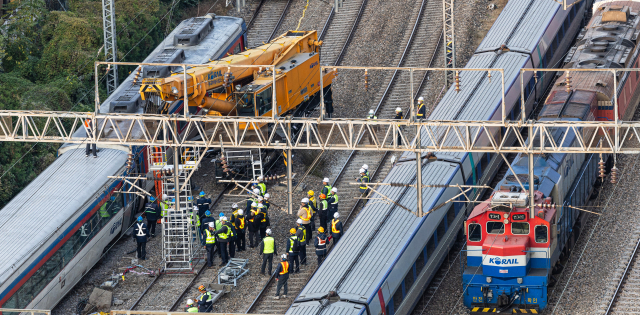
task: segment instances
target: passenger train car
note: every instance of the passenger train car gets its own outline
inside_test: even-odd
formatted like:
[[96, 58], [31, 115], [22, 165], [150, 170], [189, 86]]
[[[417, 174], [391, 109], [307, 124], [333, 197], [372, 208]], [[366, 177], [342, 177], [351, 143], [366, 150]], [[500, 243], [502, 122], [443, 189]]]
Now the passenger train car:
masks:
[[[534, 154], [534, 184], [536, 208], [529, 212], [527, 193], [521, 190], [517, 177], [521, 178], [525, 189], [529, 190], [528, 173], [529, 156], [518, 155], [512, 165], [515, 175], [510, 170], [495, 189], [492, 197], [476, 207], [465, 223], [467, 238], [467, 266], [463, 275], [464, 303], [474, 312], [504, 312], [514, 308], [542, 310], [547, 306], [547, 289], [553, 281], [553, 273], [560, 270], [559, 260], [562, 255], [568, 255], [579, 235], [582, 225], [582, 212], [568, 206], [580, 207], [586, 204], [596, 182], [600, 159], [596, 154]], [[566, 73], [557, 79], [538, 117], [542, 121], [572, 121], [614, 120], [613, 99], [617, 95], [619, 106], [619, 119], [630, 120], [638, 107], [639, 72], [619, 72], [617, 78], [619, 84], [615, 91], [612, 72], [569, 72], [571, 78], [567, 86]], [[592, 18], [565, 59], [565, 69], [638, 68], [637, 36], [640, 31], [640, 1], [602, 1], [594, 5]], [[564, 138], [566, 146], [579, 146], [575, 132], [587, 133], [586, 139], [590, 139], [589, 130], [569, 131], [556, 129], [552, 135], [558, 143]]]
[[[83, 145], [65, 144], [58, 150], [59, 157], [42, 173], [0, 211], [0, 267], [0, 307], [24, 309], [51, 309], [70, 291], [101, 257], [108, 245], [126, 232], [144, 201], [132, 195], [116, 193], [124, 185], [122, 181], [107, 178], [111, 175], [126, 175], [132, 173], [147, 173], [146, 150], [140, 147], [131, 149], [127, 147], [98, 145], [99, 149], [98, 158], [86, 158]], [[239, 18], [209, 15], [185, 20], [145, 59], [145, 63], [164, 62], [204, 63], [231, 53], [243, 51], [246, 42], [244, 21]], [[104, 113], [113, 112], [143, 113], [146, 105], [140, 101], [139, 86], [141, 79], [135, 80], [135, 71], [101, 104], [100, 111]], [[142, 74], [153, 78], [171, 75], [172, 68], [147, 66]], [[182, 104], [171, 104], [168, 113], [180, 110]], [[84, 137], [83, 127], [74, 134]]]
[[[392, 204], [369, 202], [361, 211], [339, 242], [296, 299], [286, 314], [406, 314], [412, 310], [445, 257], [473, 206], [457, 202], [451, 203], [420, 218], [415, 216], [416, 210], [410, 212]], [[558, 67], [580, 28], [585, 9], [585, 1], [578, 1], [568, 10], [563, 10], [561, 3], [551, 0], [511, 0], [506, 5], [498, 18], [466, 66], [468, 68], [489, 68], [504, 69], [505, 76], [506, 110], [510, 120], [520, 118], [520, 69]], [[450, 88], [429, 117], [434, 120], [501, 120], [502, 86], [498, 71], [492, 74], [493, 80], [484, 72], [462, 72], [460, 73], [461, 91]], [[501, 158], [493, 154], [435, 153], [436, 159], [422, 160], [422, 184], [429, 185], [486, 184], [493, 179], [501, 163]], [[385, 183], [415, 184], [416, 176], [415, 153], [404, 153], [385, 179]], [[531, 73], [525, 77], [526, 114], [531, 112], [534, 104], [542, 98], [546, 89], [553, 80], [553, 72], [535, 79]], [[381, 193], [409, 209], [417, 209], [417, 194], [415, 188], [385, 185], [378, 187]], [[456, 196], [460, 191], [456, 188], [440, 188], [430, 187], [422, 189], [423, 209], [431, 209]], [[433, 145], [423, 132], [422, 145]], [[503, 130], [494, 130], [498, 135]], [[488, 141], [484, 135], [481, 141]]]

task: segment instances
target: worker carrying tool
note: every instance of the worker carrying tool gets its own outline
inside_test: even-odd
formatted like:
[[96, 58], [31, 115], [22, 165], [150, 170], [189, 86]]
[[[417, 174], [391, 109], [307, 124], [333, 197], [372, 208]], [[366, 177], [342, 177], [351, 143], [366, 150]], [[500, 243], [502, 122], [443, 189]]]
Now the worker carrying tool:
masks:
[[202, 235], [201, 240], [202, 245], [205, 246], [206, 244], [206, 234], [205, 230], [209, 228], [209, 223], [211, 223], [215, 224], [215, 218], [214, 218], [209, 210], [205, 211], [205, 215], [204, 219], [202, 219], [200, 227], [200, 234]]
[[329, 183], [329, 178], [324, 177], [326, 178], [323, 179], [321, 193], [327, 195], [327, 196], [330, 194], [332, 187]]
[[[396, 120], [403, 120], [404, 118], [404, 116], [401, 108], [399, 107], [397, 107], [395, 111], [396, 116], [393, 118]], [[401, 134], [402, 126], [400, 125], [398, 125], [397, 144], [398, 145], [402, 145], [403, 143]]]
[[320, 197], [320, 201], [318, 211], [319, 215], [320, 227], [322, 227], [325, 231], [327, 228], [327, 224], [329, 216], [328, 217], [329, 209], [329, 205], [326, 194], [321, 194]]
[[215, 250], [216, 238], [214, 232], [215, 234], [215, 223], [213, 222], [209, 222], [208, 224], [208, 228], [205, 232], [206, 240], [205, 238], [206, 243], [205, 248], [207, 252], [207, 257], [206, 259], [208, 267], [211, 268], [213, 267], [213, 263], [215, 255]]
[[188, 299], [187, 301], [187, 305], [185, 311], [188, 312], [193, 313], [197, 313], [199, 312], [198, 307], [197, 308], [194, 304], [194, 302], [192, 299]]
[[246, 233], [247, 221], [244, 215], [243, 210], [237, 210], [237, 212], [235, 215], [234, 224], [237, 234], [236, 244], [236, 248], [238, 252], [245, 251], [246, 249]]
[[318, 266], [321, 266], [320, 265], [324, 259], [327, 253], [327, 249], [326, 245], [327, 241], [327, 235], [325, 234], [325, 230], [322, 226], [318, 228], [318, 233], [315, 239], [314, 240], [314, 245], [316, 249], [317, 261]]
[[261, 274], [265, 276], [265, 269], [268, 262], [268, 267], [269, 275], [273, 274], [272, 273], [272, 266], [273, 256], [277, 254], [277, 250], [274, 238], [271, 235], [271, 229], [267, 229], [266, 234], [267, 235], [261, 242], [259, 246], [259, 255], [262, 255], [262, 259]]
[[426, 107], [424, 103], [424, 99], [423, 97], [419, 97], [418, 100], [418, 106], [416, 116], [417, 119], [422, 119], [426, 118]]
[[284, 253], [281, 257], [281, 261], [276, 270], [276, 279], [277, 283], [276, 292], [276, 296], [273, 298], [277, 300], [280, 299], [280, 291], [283, 286], [284, 288], [282, 297], [285, 298], [288, 292], [288, 288], [289, 270], [290, 264], [287, 260], [287, 257]]
[[287, 250], [289, 257], [289, 262], [292, 268], [295, 264], [294, 274], [300, 271], [299, 266], [299, 258], [300, 242], [297, 237], [295, 228], [290, 228], [290, 237], [288, 240], [288, 246]]
[[147, 238], [148, 234], [147, 225], [143, 223], [143, 219], [142, 216], [139, 216], [135, 225], [133, 233], [132, 232], [133, 237], [137, 244], [137, 258], [141, 260], [146, 260], [146, 248]]
[[[312, 211], [310, 207], [309, 206], [309, 199], [304, 197], [301, 201], [301, 207], [298, 212], [297, 214], [300, 220], [302, 225], [306, 231], [306, 235], [310, 236], [312, 231], [310, 225], [310, 221], [312, 217], [311, 213]], [[304, 240], [305, 244], [308, 244], [308, 240]]]
[[233, 231], [225, 224], [228, 219], [224, 216], [220, 218], [221, 227], [213, 233], [218, 237], [218, 247], [220, 250], [222, 261], [220, 265], [221, 267], [227, 264], [229, 260], [228, 244], [233, 236]]
[[198, 304], [198, 309], [204, 313], [210, 312], [212, 311], [213, 303], [213, 293], [209, 291], [208, 292], [206, 288], [203, 284], [198, 287], [198, 291], [202, 294], [197, 298]]
[[333, 241], [333, 245], [335, 246], [342, 236], [343, 232], [343, 226], [339, 219], [340, 215], [337, 211], [334, 215], [334, 219], [332, 219], [331, 226], [331, 234]]
[[145, 204], [145, 215], [147, 219], [147, 226], [149, 230], [149, 237], [155, 237], [155, 232], [157, 220], [160, 213], [160, 209], [157, 203], [155, 201], [157, 200], [152, 196], [149, 197], [149, 202]]
[[337, 190], [338, 191], [336, 187], [331, 188], [331, 195], [327, 196], [328, 197], [329, 207], [328, 218], [332, 218], [334, 214], [334, 213], [338, 212], [338, 207], [339, 199], [337, 194]]
[[315, 194], [313, 190], [309, 190], [308, 192], [309, 206], [312, 211], [312, 216], [310, 222], [310, 226], [312, 231], [315, 230], [315, 221], [317, 214], [318, 209], [317, 208], [317, 202], [315, 198]]
[[367, 193], [369, 188], [368, 187], [367, 185], [370, 181], [369, 177], [364, 169], [359, 169], [360, 177], [358, 180], [359, 184], [360, 182], [359, 189], [361, 194], [363, 195]]
[[302, 225], [302, 219], [298, 219], [296, 223], [297, 223], [296, 231], [296, 235], [299, 241], [299, 254], [300, 264], [302, 265], [306, 265], [306, 254], [307, 236], [307, 232], [306, 228]]
[[200, 216], [201, 220], [204, 218], [205, 214], [206, 211], [210, 210], [211, 200], [210, 198], [206, 198], [205, 192], [201, 191], [199, 194], [199, 198], [196, 200], [196, 204], [198, 207], [199, 211], [198, 215]]
[[249, 215], [248, 217], [249, 221], [247, 228], [249, 232], [249, 244], [250, 242], [249, 248], [253, 248], [257, 246], [259, 241], [258, 236], [260, 224], [261, 217], [258, 217], [259, 212], [258, 208], [258, 204], [254, 202], [251, 205]]

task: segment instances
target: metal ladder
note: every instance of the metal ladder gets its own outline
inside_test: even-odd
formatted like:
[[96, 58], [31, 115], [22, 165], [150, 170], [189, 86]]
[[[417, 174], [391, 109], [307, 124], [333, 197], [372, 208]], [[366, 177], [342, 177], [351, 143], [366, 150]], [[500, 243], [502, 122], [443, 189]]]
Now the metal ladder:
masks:
[[261, 158], [262, 157], [261, 153], [261, 149], [258, 149], [258, 156], [256, 160], [255, 157], [253, 150], [252, 149], [251, 159], [253, 175], [253, 180], [257, 180], [258, 177], [262, 177], [263, 175], [262, 161]]

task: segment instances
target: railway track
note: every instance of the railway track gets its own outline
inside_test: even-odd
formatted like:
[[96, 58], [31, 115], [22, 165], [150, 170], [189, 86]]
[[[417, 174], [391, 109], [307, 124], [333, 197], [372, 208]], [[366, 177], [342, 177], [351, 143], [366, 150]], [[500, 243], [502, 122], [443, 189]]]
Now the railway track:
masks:
[[619, 279], [612, 279], [609, 284], [609, 287], [615, 287], [613, 297], [609, 302], [604, 315], [615, 314], [636, 314], [640, 313], [640, 262], [638, 258], [638, 250], [640, 246], [640, 231], [636, 231], [632, 236], [638, 240], [624, 249], [626, 254], [621, 255], [629, 257], [625, 265], [621, 262], [617, 271], [622, 269], [622, 273]]
[[[369, 164], [372, 175], [371, 181], [383, 179], [388, 173], [392, 166], [389, 152], [377, 154], [362, 154], [362, 152], [352, 151], [333, 182], [333, 187], [341, 187], [339, 194], [341, 198], [340, 208], [343, 216], [347, 208], [349, 212], [343, 221], [347, 230], [352, 220], [356, 217], [363, 205], [362, 199], [356, 199], [360, 192], [349, 185], [353, 180], [350, 175], [357, 176], [359, 168], [364, 164]], [[413, 14], [416, 21], [410, 34], [405, 37], [406, 46], [397, 66], [415, 66], [422, 65], [426, 62], [432, 65], [441, 42], [441, 32], [433, 36], [428, 36], [427, 29], [433, 29], [425, 26], [423, 16], [437, 16], [440, 9], [439, 2], [422, 0], [420, 8]], [[325, 41], [334, 45], [323, 50], [323, 63], [331, 63], [338, 66], [342, 59], [362, 17], [367, 0], [359, 1], [354, 1], [345, 6], [339, 13], [332, 12], [327, 21], [321, 36], [325, 36]], [[275, 283], [273, 275], [245, 313], [275, 314], [283, 314], [290, 306], [297, 295], [312, 276], [317, 268], [313, 246], [307, 246], [307, 255], [310, 265], [300, 273], [290, 276], [289, 285], [289, 296], [285, 303], [281, 300], [274, 300], [269, 297], [275, 296]], [[379, 93], [379, 102], [376, 111], [381, 118], [392, 118], [395, 113], [395, 105], [403, 94], [406, 104], [409, 77], [396, 72], [390, 79], [388, 86]], [[416, 88], [414, 97], [418, 94], [426, 81], [428, 73], [416, 74], [418, 84]], [[434, 47], [429, 52], [430, 60], [422, 60], [425, 54], [414, 47], [423, 47], [430, 44]], [[432, 20], [434, 28], [441, 24]], [[330, 23], [331, 19], [341, 21], [337, 23]], [[341, 31], [348, 28], [349, 32]], [[350, 21], [351, 25], [344, 21]]]
[[250, 48], [256, 47], [273, 39], [277, 34], [277, 32], [293, 0], [261, 0], [249, 23], [247, 24], [248, 32], [247, 30], [248, 46]]

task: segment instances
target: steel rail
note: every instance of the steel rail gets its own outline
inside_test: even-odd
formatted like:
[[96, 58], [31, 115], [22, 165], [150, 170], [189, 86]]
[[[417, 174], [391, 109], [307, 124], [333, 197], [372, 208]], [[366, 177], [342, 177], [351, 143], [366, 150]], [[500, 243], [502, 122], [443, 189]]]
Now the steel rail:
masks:
[[206, 268], [207, 264], [205, 262], [195, 276], [182, 292], [172, 305], [169, 310], [171, 312], [176, 310], [179, 305], [180, 302], [199, 277], [203, 273]]
[[319, 36], [318, 40], [321, 41], [323, 40], [326, 35], [326, 34], [331, 23], [335, 14], [334, 6], [333, 8], [332, 6], [329, 17], [327, 19]]
[[288, 1], [279, 19], [270, 36], [267, 42], [270, 42], [275, 36], [277, 31], [281, 25], [288, 10], [291, 4], [292, 0], [288, 0]]
[[134, 310], [138, 305], [149, 290], [158, 280], [158, 279], [164, 275], [165, 274], [161, 271], [159, 275], [155, 277], [153, 281], [148, 285], [139, 297], [129, 309], [130, 310]]
[[362, 16], [368, 0], [363, 0], [363, 1], [359, 9], [358, 13], [354, 22], [341, 51], [337, 58], [335, 63], [334, 66], [338, 66], [341, 62], [346, 52], [346, 50], [352, 39], [358, 26]]
[[261, 0], [253, 14], [249, 22], [247, 23], [245, 33], [251, 27], [258, 15], [263, 5], [266, 0]]
[[613, 296], [609, 303], [604, 315], [610, 315], [613, 309], [613, 306], [620, 293], [623, 284], [629, 273], [631, 264], [635, 261], [636, 256], [638, 249], [640, 246], [640, 238], [639, 238], [632, 254], [619, 281]]

